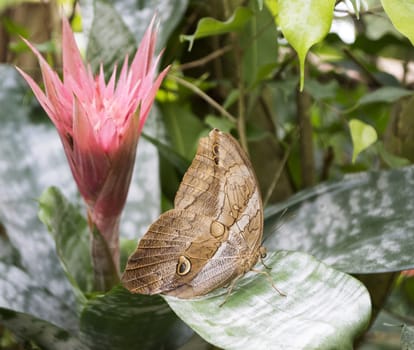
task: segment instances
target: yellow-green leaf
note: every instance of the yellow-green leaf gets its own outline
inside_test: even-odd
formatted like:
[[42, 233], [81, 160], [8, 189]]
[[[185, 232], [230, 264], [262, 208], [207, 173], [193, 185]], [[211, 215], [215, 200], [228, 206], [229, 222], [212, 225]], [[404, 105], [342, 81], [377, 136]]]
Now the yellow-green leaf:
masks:
[[385, 11], [389, 17], [395, 28], [408, 38], [414, 46], [414, 27], [413, 23], [414, 13], [414, 0], [381, 0], [381, 2]]
[[266, 0], [266, 5], [275, 17], [277, 23], [287, 40], [297, 52], [299, 58], [300, 68], [300, 89], [303, 90], [304, 78], [304, 64], [307, 53], [314, 44], [320, 42], [326, 35], [329, 31], [331, 26], [333, 15], [333, 11], [335, 4], [335, 0], [326, 0], [322, 1], [318, 0]]
[[377, 134], [375, 129], [371, 126], [361, 121], [356, 119], [352, 119], [349, 123], [350, 130], [354, 149], [353, 151], [352, 162], [354, 162], [357, 156], [363, 151], [371, 145], [377, 140]]
[[238, 7], [233, 14], [228, 20], [223, 22], [209, 17], [203, 18], [198, 22], [196, 30], [193, 35], [181, 35], [179, 40], [183, 41], [185, 40], [189, 41], [189, 51], [191, 50], [194, 40], [214, 35], [218, 35], [234, 31], [241, 30], [254, 13], [251, 10], [245, 7]]

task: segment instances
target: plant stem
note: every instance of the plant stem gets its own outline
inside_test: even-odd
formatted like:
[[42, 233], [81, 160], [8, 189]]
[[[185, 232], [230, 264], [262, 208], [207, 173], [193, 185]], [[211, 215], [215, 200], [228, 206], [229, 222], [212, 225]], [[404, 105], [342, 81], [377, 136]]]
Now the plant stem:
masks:
[[299, 125], [300, 141], [301, 169], [302, 187], [305, 188], [309, 187], [315, 184], [315, 165], [314, 158], [313, 135], [312, 125], [311, 123], [310, 116], [311, 96], [305, 91], [301, 92], [297, 90], [297, 96], [296, 100], [297, 106], [297, 113]]
[[219, 111], [222, 115], [228, 118], [231, 122], [236, 123], [237, 119], [232, 115], [213, 99], [210, 97], [195, 85], [177, 76], [170, 74], [169, 77], [173, 80], [184, 86], [206, 101], [208, 103], [214, 108]]
[[[107, 219], [105, 223], [107, 229], [101, 232], [98, 228], [97, 220], [93, 220], [89, 212], [88, 217], [91, 234], [91, 253], [94, 272], [94, 290], [99, 291], [108, 291], [119, 282], [120, 278], [119, 271], [119, 259], [120, 255], [119, 248], [119, 217], [115, 218], [109, 224]], [[102, 223], [99, 221], [100, 226], [102, 227]]]

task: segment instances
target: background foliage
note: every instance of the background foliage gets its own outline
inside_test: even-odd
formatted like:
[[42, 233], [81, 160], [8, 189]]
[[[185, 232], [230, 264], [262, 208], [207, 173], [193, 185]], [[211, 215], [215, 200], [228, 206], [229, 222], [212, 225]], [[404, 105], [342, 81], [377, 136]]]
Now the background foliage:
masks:
[[[414, 276], [409, 270], [414, 268], [413, 179], [413, 74], [414, 6], [405, 0], [365, 1], [260, 0], [243, 1], [188, 1], [184, 0], [130, 1], [87, 0], [78, 2], [0, 2], [1, 19], [0, 118], [0, 348], [88, 349], [160, 349], [261, 348], [288, 344], [294, 348], [335, 348], [388, 349], [413, 348]], [[275, 292], [264, 276], [249, 272], [238, 284], [235, 291], [220, 309], [226, 290], [219, 290], [202, 299], [191, 301], [132, 295], [120, 286], [103, 295], [93, 291], [85, 216], [56, 132], [13, 67], [14, 63], [39, 79], [39, 69], [18, 34], [35, 42], [59, 71], [60, 16], [68, 15], [75, 30], [83, 30], [84, 55], [94, 70], [102, 62], [107, 69], [134, 50], [155, 10], [160, 18], [158, 49], [165, 48], [162, 65], [172, 64], [172, 69], [161, 89], [139, 145], [135, 173], [121, 227], [122, 265], [146, 229], [161, 211], [171, 208], [177, 187], [195, 152], [198, 140], [214, 126], [235, 135], [251, 157], [266, 206], [264, 243], [271, 252], [267, 260], [274, 283], [288, 295], [284, 298]]]

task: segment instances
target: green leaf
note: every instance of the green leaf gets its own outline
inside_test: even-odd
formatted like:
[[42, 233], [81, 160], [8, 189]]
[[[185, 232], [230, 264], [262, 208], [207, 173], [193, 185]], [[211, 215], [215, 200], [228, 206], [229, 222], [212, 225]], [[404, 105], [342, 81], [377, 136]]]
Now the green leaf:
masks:
[[328, 182], [298, 193], [285, 202], [266, 208], [264, 234], [266, 238], [264, 245], [270, 249], [302, 250], [341, 270], [350, 273], [376, 273], [398, 271], [414, 268], [413, 254], [414, 248], [414, 223], [412, 212], [414, 201], [411, 190], [414, 173], [414, 166], [387, 171], [368, 172], [345, 176], [343, 180], [336, 182]]
[[56, 246], [56, 250], [58, 254], [70, 281], [74, 284], [75, 288], [79, 288], [84, 292], [91, 292], [93, 287], [93, 271], [92, 262], [90, 254], [90, 239], [88, 226], [86, 220], [80, 213], [78, 208], [71, 204], [57, 188], [51, 187], [43, 192], [39, 200], [39, 217], [43, 223], [47, 226], [55, 241]]
[[[78, 328], [76, 310], [73, 304], [73, 297], [69, 294], [61, 298], [55, 291], [42, 284], [42, 276], [36, 279], [23, 269], [0, 261], [0, 307], [25, 313], [30, 314], [34, 317], [47, 320], [68, 330], [74, 331]], [[10, 323], [5, 319], [1, 320], [2, 316], [0, 315], [1, 323], [8, 327]], [[62, 283], [61, 287], [66, 287]]]
[[105, 295], [98, 296], [88, 302], [81, 315], [81, 334], [83, 340], [90, 350], [97, 350], [104, 349], [119, 350], [139, 348], [144, 349], [161, 349], [166, 348], [173, 349], [177, 348], [189, 338], [192, 333], [175, 315], [164, 301], [158, 296], [147, 296], [132, 294], [122, 287], [118, 285]]
[[0, 221], [0, 261], [8, 265], [13, 265], [21, 267], [21, 258], [18, 250], [13, 245], [8, 237], [6, 229]]
[[225, 100], [222, 105], [223, 108], [228, 109], [237, 102], [240, 96], [240, 91], [237, 89], [232, 89], [228, 94]]
[[186, 171], [190, 164], [190, 162], [182, 156], [171, 147], [163, 143], [151, 136], [143, 132], [142, 136], [156, 147], [160, 154], [164, 156], [166, 160], [183, 174]]
[[384, 146], [383, 142], [378, 141], [376, 145], [377, 150], [380, 155], [382, 160], [391, 168], [396, 168], [410, 165], [410, 161], [408, 159], [394, 155], [394, 154], [389, 152]]
[[339, 84], [335, 80], [331, 80], [330, 82], [322, 84], [315, 79], [310, 78], [305, 82], [304, 89], [308, 93], [316, 100], [335, 99], [336, 95], [339, 88]]
[[253, 142], [262, 140], [269, 136], [272, 136], [270, 132], [260, 127], [253, 121], [246, 124], [246, 135], [249, 142]]
[[193, 35], [181, 35], [180, 38], [181, 41], [189, 41], [189, 51], [191, 51], [194, 41], [194, 40], [210, 36], [224, 34], [230, 32], [241, 30], [249, 20], [253, 14], [251, 10], [245, 7], [238, 7], [232, 15], [228, 20], [223, 22], [209, 17], [203, 18], [198, 22], [196, 30]]
[[136, 47], [136, 43], [134, 37], [117, 12], [109, 3], [102, 1], [94, 1], [94, 16], [89, 34], [89, 39], [87, 51], [87, 60], [94, 72], [98, 71], [100, 65], [102, 64], [107, 76], [111, 74], [114, 66], [117, 62], [122, 63], [126, 55], [133, 57]]
[[358, 155], [367, 148], [374, 143], [375, 143], [378, 137], [376, 131], [372, 126], [365, 123], [361, 121], [356, 119], [349, 120], [349, 126], [351, 134], [353, 145], [353, 151], [352, 162], [354, 163]]
[[393, 288], [391, 293], [387, 293], [387, 302], [383, 310], [391, 314], [395, 317], [401, 320], [406, 319], [408, 320], [412, 315], [412, 311], [414, 306], [414, 274], [410, 271], [405, 272], [407, 273], [402, 272], [394, 282]]
[[[155, 1], [151, 0], [129, 1], [113, 1], [109, 2], [105, 0], [82, 0], [80, 4], [82, 17], [82, 27], [87, 36], [92, 35], [97, 35], [100, 33], [92, 34], [91, 31], [94, 20], [99, 20], [100, 10], [96, 11], [96, 8], [102, 5], [105, 12], [109, 12], [107, 18], [112, 18], [111, 14], [121, 19], [123, 24], [114, 26], [110, 25], [117, 39], [122, 40], [126, 38], [128, 43], [130, 36], [134, 38], [136, 44], [140, 41], [154, 14], [162, 25], [158, 27], [157, 41], [156, 46], [158, 51], [165, 47], [172, 32], [181, 19], [187, 9], [188, 0], [159, 0]], [[125, 33], [121, 30], [125, 25], [128, 29]], [[105, 45], [104, 49], [106, 53], [107, 43], [108, 42], [102, 41]], [[118, 23], [118, 18], [114, 20]]]
[[372, 103], [391, 103], [396, 101], [403, 97], [408, 96], [413, 96], [413, 91], [397, 87], [387, 86], [378, 89], [374, 91], [363, 96], [357, 103], [355, 107], [360, 106], [366, 105]]
[[320, 42], [328, 33], [331, 26], [333, 15], [333, 11], [335, 4], [335, 0], [327, 0], [323, 1], [317, 0], [282, 0], [276, 1], [270, 0], [266, 0], [266, 4], [276, 18], [276, 22], [283, 33], [286, 39], [292, 46], [298, 54], [300, 66], [300, 90], [303, 90], [304, 80], [304, 66], [307, 53], [314, 44]]
[[47, 183], [59, 183], [68, 191], [74, 191], [74, 186], [58, 135], [50, 123], [44, 123], [45, 119], [38, 108], [34, 114], [28, 100], [27, 87], [14, 68], [0, 65], [0, 124], [0, 148], [2, 152], [2, 165], [0, 169], [0, 217], [10, 245], [14, 248], [15, 260], [10, 255], [2, 261], [0, 269], [0, 306], [22, 312], [31, 313], [37, 317], [46, 319], [67, 329], [74, 329], [78, 326], [76, 312], [78, 305], [73, 290], [65, 275], [55, 251], [54, 243], [43, 224], [38, 220], [36, 199], [40, 195]]
[[272, 287], [269, 281], [261, 274], [250, 272], [239, 281], [224, 305], [220, 306], [225, 299], [226, 290], [219, 290], [199, 299], [186, 300], [170, 297], [165, 297], [173, 311], [205, 339], [219, 348], [230, 349], [351, 349], [355, 337], [363, 331], [369, 322], [371, 305], [368, 293], [362, 284], [350, 276], [337, 271], [303, 253], [286, 251], [269, 255], [264, 262], [272, 268], [269, 273], [276, 286], [285, 293], [285, 297], [278, 294]]
[[94, 71], [98, 69], [100, 64], [102, 63], [107, 74], [110, 73], [117, 62], [119, 66], [123, 61], [126, 55], [129, 55], [131, 61], [134, 56], [137, 48], [154, 14], [162, 25], [158, 27], [156, 47], [158, 52], [165, 47], [169, 36], [179, 21], [186, 8], [187, 0], [162, 0], [155, 3], [153, 1], [127, 2], [110, 2], [103, 0], [86, 0], [82, 2], [82, 8], [86, 10], [82, 12], [82, 21], [84, 25], [85, 33], [89, 39], [87, 51], [87, 58]]
[[205, 128], [203, 124], [199, 119], [192, 111], [188, 103], [183, 104], [182, 100], [177, 102], [165, 103], [161, 106], [164, 122], [168, 130], [172, 145], [178, 154], [179, 154], [186, 159], [191, 160], [194, 156], [198, 142], [199, 136], [204, 130]]
[[[11, 36], [17, 35], [21, 36], [25, 38], [28, 38], [30, 34], [27, 29], [23, 26], [20, 25], [7, 16], [3, 16], [5, 17], [2, 17], [0, 22], [5, 31]], [[2, 7], [0, 3], [0, 10], [1, 8]], [[27, 44], [26, 47], [27, 49]]]
[[217, 128], [223, 132], [229, 133], [232, 130], [236, 128], [236, 125], [231, 121], [230, 121], [226, 118], [220, 117], [213, 115], [207, 115], [205, 119], [205, 123], [210, 127], [213, 128]]
[[132, 240], [128, 239], [121, 239], [120, 242], [120, 270], [123, 271], [125, 267], [127, 261], [130, 255], [134, 252], [137, 247], [137, 241], [136, 239]]
[[71, 350], [75, 349], [80, 350], [87, 350], [87, 348], [74, 336], [65, 330], [46, 321], [35, 317], [31, 315], [0, 307], [0, 322], [21, 338], [29, 341], [33, 341], [44, 350]]
[[396, 29], [406, 36], [411, 42], [414, 46], [414, 28], [413, 24], [414, 12], [414, 3], [410, 0], [381, 0], [381, 2], [385, 11], [391, 20]]
[[243, 29], [240, 36], [247, 39], [239, 41], [243, 52], [242, 59], [242, 71], [243, 79], [248, 88], [254, 87], [259, 84], [272, 73], [279, 64], [278, 59], [278, 44], [277, 37], [278, 35], [276, 26], [272, 25], [272, 16], [267, 7], [259, 12], [255, 2], [250, 2], [251, 9], [255, 14]]

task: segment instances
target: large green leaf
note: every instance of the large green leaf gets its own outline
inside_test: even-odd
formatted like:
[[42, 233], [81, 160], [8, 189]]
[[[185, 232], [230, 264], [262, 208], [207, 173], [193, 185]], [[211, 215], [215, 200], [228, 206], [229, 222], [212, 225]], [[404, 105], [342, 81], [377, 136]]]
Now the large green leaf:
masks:
[[165, 47], [172, 32], [181, 20], [186, 10], [187, 10], [188, 0], [143, 0], [139, 1], [113, 1], [113, 6], [122, 17], [122, 18], [136, 39], [140, 39], [147, 28], [152, 15], [156, 14], [158, 21], [162, 24], [158, 29], [158, 31], [156, 47], [160, 50]]
[[2, 259], [0, 282], [0, 306], [18, 311], [30, 313], [38, 317], [46, 319], [68, 329], [77, 329], [76, 313], [77, 305], [73, 291], [60, 265], [54, 249], [53, 241], [43, 224], [38, 220], [36, 199], [40, 194], [47, 183], [59, 183], [69, 192], [74, 189], [69, 171], [58, 136], [50, 124], [38, 122], [40, 113], [34, 114], [28, 99], [26, 84], [22, 82], [14, 68], [2, 65], [0, 69], [0, 120], [2, 126], [0, 130], [0, 148], [2, 153], [0, 171], [0, 215], [9, 245], [15, 258]]
[[323, 1], [315, 0], [280, 0], [276, 1], [270, 0], [266, 0], [265, 3], [274, 15], [277, 23], [287, 40], [292, 46], [298, 54], [300, 66], [300, 87], [302, 91], [304, 80], [304, 64], [307, 53], [312, 46], [322, 40], [328, 33], [331, 26], [333, 15], [333, 11], [336, 0], [327, 0]]
[[[73, 298], [69, 294], [67, 299], [54, 295], [49, 286], [43, 285], [21, 268], [0, 262], [0, 307], [12, 310], [24, 312], [30, 314], [34, 317], [47, 320], [66, 329], [75, 331], [78, 327], [77, 320], [76, 309], [73, 305]], [[2, 323], [9, 328], [9, 320], [0, 317]], [[39, 277], [40, 282], [43, 279]]]
[[51, 187], [44, 191], [39, 200], [39, 217], [42, 221], [49, 229], [55, 241], [56, 246], [56, 250], [64, 267], [70, 281], [73, 281], [75, 288], [79, 288], [84, 292], [91, 292], [93, 287], [93, 281], [94, 277], [91, 257], [90, 252], [90, 243], [89, 229], [85, 218], [79, 213], [79, 208], [70, 203], [56, 187]]
[[186, 159], [170, 146], [163, 143], [158, 139], [157, 139], [144, 133], [141, 135], [147, 140], [157, 147], [158, 152], [172, 165], [183, 174], [184, 174], [190, 165], [190, 161]]
[[205, 128], [203, 124], [191, 110], [189, 104], [183, 105], [181, 101], [168, 103], [163, 104], [162, 108], [164, 123], [169, 131], [169, 135], [171, 139], [171, 143], [177, 153], [189, 161], [194, 157], [197, 147], [198, 141], [200, 134]]
[[[106, 35], [115, 35], [115, 40], [119, 43], [125, 39], [128, 45], [133, 39], [136, 45], [142, 37], [150, 22], [155, 13], [158, 20], [162, 25], [158, 28], [158, 33], [156, 46], [158, 50], [164, 48], [171, 33], [182, 17], [187, 7], [188, 0], [155, 0], [127, 1], [84, 0], [81, 0], [82, 14], [82, 23], [83, 29], [87, 37], [102, 35], [103, 40], [98, 38], [100, 43], [105, 51], [97, 53], [101, 60], [107, 62], [107, 55], [112, 56], [113, 53], [106, 52], [108, 42], [104, 39]], [[101, 14], [114, 21], [109, 28], [113, 34], [106, 30], [102, 33], [96, 30], [100, 29], [95, 26], [94, 22], [99, 20]], [[117, 52], [119, 59], [123, 59], [121, 52]], [[99, 44], [96, 41], [93, 45]], [[126, 27], [128, 31], [123, 31]]]
[[333, 269], [303, 253], [285, 251], [270, 255], [264, 262], [271, 267], [270, 276], [279, 289], [286, 293], [285, 297], [278, 294], [263, 275], [251, 272], [240, 280], [224, 305], [220, 306], [225, 299], [226, 290], [220, 290], [200, 299], [185, 300], [169, 297], [164, 297], [176, 313], [180, 317], [208, 342], [225, 349], [352, 349], [354, 338], [365, 329], [369, 321], [371, 304], [368, 292], [362, 284], [350, 276]]
[[345, 176], [343, 180], [319, 185], [311, 189], [300, 192], [284, 203], [267, 208], [265, 216], [265, 245], [270, 249], [303, 250], [343, 271], [351, 273], [374, 273], [404, 270], [414, 267], [414, 222], [413, 218], [414, 198], [411, 190], [414, 183], [414, 166], [389, 171], [369, 172]]
[[398, 31], [407, 36], [410, 41], [414, 46], [414, 28], [413, 24], [414, 10], [414, 3], [409, 0], [380, 0], [383, 6], [385, 11]]
[[391, 103], [396, 101], [404, 97], [413, 95], [413, 91], [399, 87], [387, 86], [378, 89], [363, 96], [357, 103], [354, 108], [364, 105], [372, 103]]
[[136, 349], [174, 349], [186, 341], [192, 333], [175, 315], [164, 301], [158, 296], [145, 296], [132, 294], [122, 287], [118, 285], [105, 295], [98, 296], [88, 302], [81, 315], [81, 332], [83, 341], [88, 345], [91, 350], [109, 349], [113, 350]]
[[278, 57], [277, 28], [273, 25], [269, 25], [272, 21], [272, 16], [267, 8], [259, 11], [255, 5], [254, 7], [255, 2], [251, 2], [250, 5], [255, 14], [244, 28], [241, 34], [247, 40], [241, 40], [241, 45], [243, 52], [242, 58], [243, 70], [243, 78], [247, 86], [251, 87], [262, 82], [266, 78], [270, 75], [277, 65]]
[[0, 319], [1, 323], [7, 325], [7, 328], [11, 330], [22, 339], [33, 341], [44, 350], [87, 350], [86, 346], [81, 343], [78, 338], [69, 333], [65, 330], [54, 325], [46, 321], [27, 314], [0, 307]]
[[13, 265], [21, 267], [22, 266], [21, 262], [21, 258], [18, 250], [13, 245], [10, 241], [9, 237], [8, 237], [6, 229], [0, 221], [0, 261], [8, 265]]
[[203, 18], [198, 22], [196, 30], [192, 35], [181, 35], [181, 40], [184, 41], [184, 40], [189, 41], [189, 50], [191, 50], [194, 42], [194, 40], [210, 36], [222, 34], [243, 29], [246, 24], [252, 16], [253, 12], [249, 9], [245, 7], [238, 7], [232, 15], [225, 21], [220, 21], [209, 17]]
[[85, 0], [81, 2], [83, 10], [82, 17], [84, 31], [88, 39], [87, 58], [93, 69], [96, 71], [102, 63], [107, 72], [111, 72], [115, 64], [121, 65], [126, 55], [132, 58], [138, 45], [146, 30], [153, 16], [156, 14], [158, 21], [163, 25], [158, 27], [158, 32], [156, 45], [158, 51], [165, 47], [168, 38], [180, 19], [187, 6], [187, 0], [165, 0], [151, 1], [129, 2], [122, 1], [114, 2], [110, 2], [103, 0]]
[[136, 47], [136, 42], [134, 37], [117, 12], [107, 1], [99, 1], [94, 1], [94, 15], [91, 28], [89, 32], [89, 39], [87, 53], [88, 62], [94, 71], [98, 70], [102, 63], [107, 76], [110, 76], [112, 70], [116, 63], [122, 64], [125, 56], [128, 55], [133, 57]]

